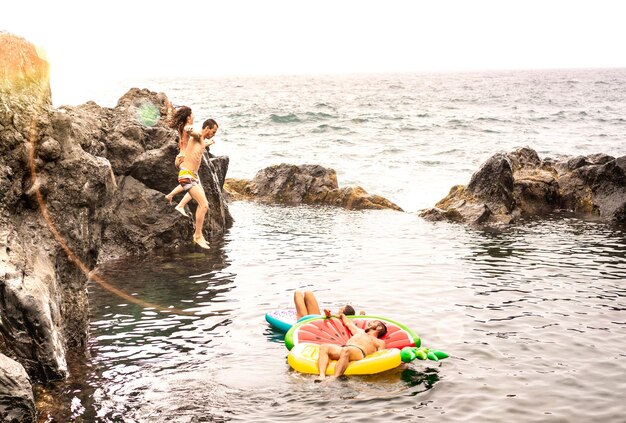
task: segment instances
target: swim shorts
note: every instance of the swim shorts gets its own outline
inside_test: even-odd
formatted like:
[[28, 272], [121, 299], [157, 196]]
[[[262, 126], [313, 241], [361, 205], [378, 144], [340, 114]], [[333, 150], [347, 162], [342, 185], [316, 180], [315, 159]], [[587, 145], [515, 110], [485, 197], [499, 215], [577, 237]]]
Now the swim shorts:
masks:
[[181, 167], [178, 176], [178, 181], [185, 191], [188, 190], [194, 186], [199, 185], [199, 178], [197, 174]]

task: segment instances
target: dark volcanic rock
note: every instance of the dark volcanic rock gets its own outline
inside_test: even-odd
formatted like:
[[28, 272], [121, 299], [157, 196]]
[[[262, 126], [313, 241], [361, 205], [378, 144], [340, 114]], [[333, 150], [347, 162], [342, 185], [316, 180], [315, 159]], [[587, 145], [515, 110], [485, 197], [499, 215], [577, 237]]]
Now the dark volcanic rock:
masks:
[[559, 184], [562, 195], [563, 207], [579, 212], [594, 214], [606, 219], [623, 222], [622, 211], [626, 205], [626, 173], [624, 169], [619, 163], [623, 163], [623, 158], [617, 159], [604, 155], [600, 156], [598, 161], [598, 154], [590, 157], [585, 160], [587, 164], [576, 167], [570, 171], [559, 175]]
[[321, 203], [330, 191], [338, 187], [336, 174], [333, 170], [329, 170], [317, 165], [307, 165], [299, 166], [282, 164], [277, 166], [268, 167], [258, 172], [252, 181], [251, 195], [261, 201], [274, 202], [290, 205], [305, 203], [310, 204]]
[[339, 188], [335, 171], [318, 165], [297, 165], [281, 164], [260, 170], [252, 180], [238, 179], [227, 179], [224, 187], [232, 199], [242, 199], [253, 200], [266, 203], [276, 203], [288, 205], [308, 204], [313, 205], [330, 205], [343, 207], [349, 209], [391, 209], [401, 211], [401, 208], [390, 201], [378, 195], [370, 195], [360, 187], [349, 187]]
[[507, 223], [511, 220], [510, 214], [514, 207], [513, 191], [514, 185], [513, 172], [509, 158], [503, 154], [497, 154], [488, 160], [472, 177], [468, 186], [454, 186], [446, 198], [436, 204], [436, 208], [422, 213], [422, 216], [431, 220], [448, 220], [473, 224], [480, 224], [497, 221]]
[[475, 198], [484, 201], [494, 213], [508, 213], [514, 208], [514, 202], [512, 194], [513, 184], [513, 173], [509, 159], [506, 155], [498, 154], [492, 157], [482, 166], [480, 170], [473, 175], [467, 187], [467, 192]]
[[[176, 174], [172, 157], [175, 157], [178, 151], [176, 144], [172, 142], [168, 142], [160, 148], [146, 151], [136, 158], [130, 174], [134, 178], [152, 189], [165, 193], [169, 193], [174, 187], [176, 183]], [[157, 175], [169, 175], [169, 177], [154, 178], [155, 173]]]
[[541, 215], [561, 209], [598, 216], [607, 221], [626, 222], [626, 157], [616, 159], [603, 153], [564, 159], [557, 161], [547, 158], [542, 161], [534, 150], [526, 147], [505, 155], [497, 154], [490, 158], [472, 177], [468, 187], [458, 186], [453, 187], [447, 197], [438, 202], [435, 208], [421, 211], [419, 215], [430, 220], [444, 220], [474, 224], [495, 223], [510, 223], [522, 216], [532, 216]]
[[219, 157], [213, 158], [208, 161], [208, 166], [203, 164], [200, 168], [199, 176], [205, 189], [205, 192], [210, 205], [210, 209], [204, 226], [212, 235], [222, 234], [225, 227], [229, 227], [233, 224], [233, 219], [224, 200], [223, 190], [230, 159], [224, 155]]
[[[165, 201], [162, 193], [149, 188], [130, 176], [119, 178], [118, 187], [118, 194], [115, 198], [106, 228], [104, 229], [103, 236], [106, 241], [100, 249], [99, 262], [129, 254], [140, 254], [152, 249], [165, 246], [175, 247], [192, 239], [193, 228], [190, 218], [186, 219], [177, 213], [172, 213], [171, 206]], [[153, 235], [159, 233], [158, 237]]]

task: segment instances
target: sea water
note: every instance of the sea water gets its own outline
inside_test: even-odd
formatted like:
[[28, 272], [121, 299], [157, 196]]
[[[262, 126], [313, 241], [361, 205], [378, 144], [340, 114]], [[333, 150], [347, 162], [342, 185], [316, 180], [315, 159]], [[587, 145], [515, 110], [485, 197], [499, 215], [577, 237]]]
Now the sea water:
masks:
[[[336, 169], [340, 186], [356, 185], [394, 201], [405, 211], [350, 211], [328, 207], [264, 205], [241, 202], [228, 204], [236, 223], [222, 238], [211, 239], [211, 251], [201, 252], [191, 246], [107, 263], [98, 270], [107, 281], [138, 300], [130, 303], [92, 282], [89, 286], [91, 310], [90, 360], [75, 364], [72, 379], [56, 390], [62, 419], [82, 421], [347, 421], [351, 422], [426, 421], [623, 421], [626, 411], [622, 396], [626, 388], [626, 228], [560, 213], [493, 231], [425, 221], [415, 213], [444, 197], [452, 185], [467, 184], [473, 172], [493, 154], [529, 145], [543, 158], [605, 153], [617, 157], [626, 153], [626, 69], [505, 72], [318, 76], [247, 77], [129, 81], [129, 85], [165, 92], [175, 104], [192, 106], [198, 124], [210, 116], [221, 124], [212, 153], [231, 157], [228, 177], [252, 178], [259, 169], [278, 163], [317, 164]], [[263, 315], [270, 310], [291, 306], [294, 289], [313, 289], [323, 307], [335, 308], [344, 303], [403, 322], [421, 336], [423, 345], [450, 353], [450, 358], [436, 363], [417, 361], [378, 375], [354, 377], [321, 386], [289, 368], [281, 335], [269, 329]], [[112, 107], [122, 93], [110, 90], [91, 100]]]

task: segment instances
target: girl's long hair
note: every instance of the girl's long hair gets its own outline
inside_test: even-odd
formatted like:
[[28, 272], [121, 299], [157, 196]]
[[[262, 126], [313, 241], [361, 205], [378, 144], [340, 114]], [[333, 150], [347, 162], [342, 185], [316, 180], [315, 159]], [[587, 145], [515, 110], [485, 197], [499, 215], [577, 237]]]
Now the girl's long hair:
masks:
[[177, 130], [180, 136], [182, 134], [183, 130], [188, 118], [192, 113], [192, 109], [186, 106], [182, 106], [175, 111], [171, 118], [169, 122], [169, 127]]

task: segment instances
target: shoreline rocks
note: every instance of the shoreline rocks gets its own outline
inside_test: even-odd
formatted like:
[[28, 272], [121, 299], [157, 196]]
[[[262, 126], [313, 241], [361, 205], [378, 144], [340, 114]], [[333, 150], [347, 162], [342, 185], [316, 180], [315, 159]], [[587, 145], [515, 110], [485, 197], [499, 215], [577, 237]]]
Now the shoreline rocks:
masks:
[[[33, 382], [44, 382], [68, 376], [66, 353], [72, 350], [86, 356], [89, 313], [87, 291], [88, 274], [98, 263], [125, 255], [144, 254], [159, 246], [175, 247], [192, 242], [193, 218], [182, 218], [165, 199], [165, 195], [177, 184], [174, 160], [177, 153], [177, 133], [164, 125], [165, 95], [133, 88], [122, 97], [115, 108], [103, 108], [92, 102], [75, 107], [52, 108], [47, 62], [39, 57], [34, 47], [22, 38], [0, 32], [0, 352], [21, 364]], [[211, 207], [203, 228], [213, 237], [220, 237], [233, 221], [222, 193], [222, 186], [228, 167], [228, 157], [220, 157], [201, 167], [200, 174]]]
[[387, 209], [402, 211], [400, 207], [381, 196], [368, 194], [362, 187], [345, 187], [339, 188], [335, 171], [318, 165], [299, 165], [282, 164], [268, 167], [259, 171], [252, 180], [242, 179], [227, 179], [224, 188], [231, 200], [251, 200], [263, 203], [273, 203], [287, 205], [297, 205], [301, 204], [316, 205], [329, 205], [358, 210], [369, 209]]
[[608, 222], [626, 223], [626, 157], [615, 158], [604, 154], [563, 158], [558, 161], [550, 158], [540, 159], [535, 150], [525, 147], [507, 154], [499, 153], [488, 159], [472, 177], [467, 186], [458, 185], [451, 188], [449, 194], [432, 208], [420, 211], [419, 216], [432, 221], [443, 220], [474, 225], [514, 223], [521, 218], [545, 215], [560, 210], [565, 210], [596, 217]]

